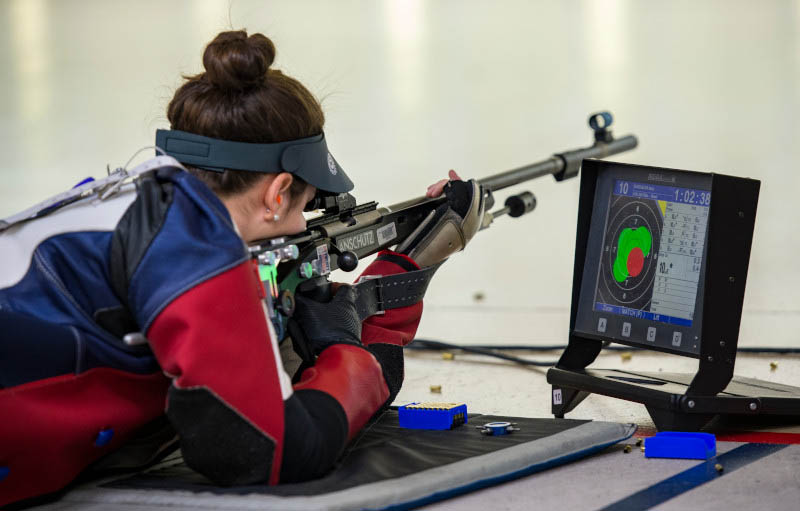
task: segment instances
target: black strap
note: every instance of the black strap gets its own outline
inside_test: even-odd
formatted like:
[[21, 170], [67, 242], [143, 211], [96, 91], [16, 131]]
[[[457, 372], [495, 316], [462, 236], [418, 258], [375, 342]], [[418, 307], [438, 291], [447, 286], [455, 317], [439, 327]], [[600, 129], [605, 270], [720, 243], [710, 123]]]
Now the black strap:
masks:
[[422, 300], [433, 275], [442, 263], [419, 270], [410, 271], [403, 273], [367, 279], [355, 285], [358, 295], [356, 303], [359, 317], [363, 320], [381, 311], [399, 308], [415, 304]]

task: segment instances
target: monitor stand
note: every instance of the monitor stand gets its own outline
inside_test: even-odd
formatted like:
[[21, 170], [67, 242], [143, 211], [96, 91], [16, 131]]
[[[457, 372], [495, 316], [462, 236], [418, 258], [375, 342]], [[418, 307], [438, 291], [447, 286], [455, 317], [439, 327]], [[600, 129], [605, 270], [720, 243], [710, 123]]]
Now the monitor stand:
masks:
[[[704, 370], [702, 360], [697, 374], [681, 373], [647, 372], [610, 369], [585, 369], [593, 361], [601, 346], [600, 341], [572, 339], [570, 344], [574, 348], [565, 350], [558, 365], [547, 371], [547, 380], [552, 386], [552, 414], [561, 419], [591, 393], [599, 394], [644, 404], [657, 429], [661, 431], [697, 431], [707, 426], [715, 419], [723, 419], [728, 424], [735, 424], [738, 417], [749, 416], [750, 423], [755, 416], [763, 415], [766, 423], [779, 416], [793, 416], [800, 424], [800, 388], [738, 376], [721, 380], [722, 390], [715, 393], [713, 387], [702, 388], [710, 382], [700, 376]], [[576, 348], [575, 344], [582, 345], [583, 349]]]

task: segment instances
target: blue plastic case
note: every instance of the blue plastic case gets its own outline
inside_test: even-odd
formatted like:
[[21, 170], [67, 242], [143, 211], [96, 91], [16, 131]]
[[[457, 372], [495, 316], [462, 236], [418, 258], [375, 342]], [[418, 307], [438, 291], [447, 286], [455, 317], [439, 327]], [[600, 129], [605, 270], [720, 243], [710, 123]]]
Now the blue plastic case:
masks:
[[446, 430], [455, 428], [468, 422], [466, 404], [450, 403], [439, 403], [435, 402], [425, 403], [419, 403], [415, 402], [402, 406], [398, 408], [400, 427], [414, 429]]
[[645, 450], [645, 457], [651, 458], [708, 459], [716, 455], [716, 440], [714, 434], [687, 432], [672, 432], [666, 431], [657, 433], [654, 437], [646, 438], [644, 442]]

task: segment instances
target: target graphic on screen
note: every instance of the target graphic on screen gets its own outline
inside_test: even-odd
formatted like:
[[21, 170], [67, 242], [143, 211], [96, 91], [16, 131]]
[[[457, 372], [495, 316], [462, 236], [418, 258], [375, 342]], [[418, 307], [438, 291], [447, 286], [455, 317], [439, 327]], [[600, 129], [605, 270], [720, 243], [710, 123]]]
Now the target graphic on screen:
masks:
[[612, 195], [603, 243], [596, 302], [641, 310], [649, 310], [653, 292], [653, 285], [657, 267], [657, 259], [663, 225], [663, 210], [658, 201], [619, 195]]

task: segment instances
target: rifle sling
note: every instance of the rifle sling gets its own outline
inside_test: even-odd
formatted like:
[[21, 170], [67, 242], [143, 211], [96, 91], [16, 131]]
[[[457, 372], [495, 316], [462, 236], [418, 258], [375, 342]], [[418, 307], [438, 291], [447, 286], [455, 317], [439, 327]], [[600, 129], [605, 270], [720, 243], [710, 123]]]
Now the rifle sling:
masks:
[[379, 312], [409, 306], [417, 303], [423, 299], [429, 283], [433, 275], [443, 263], [439, 263], [429, 267], [398, 274], [369, 278], [355, 285], [358, 292], [358, 296], [356, 304], [359, 317], [363, 320]]

